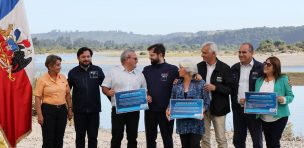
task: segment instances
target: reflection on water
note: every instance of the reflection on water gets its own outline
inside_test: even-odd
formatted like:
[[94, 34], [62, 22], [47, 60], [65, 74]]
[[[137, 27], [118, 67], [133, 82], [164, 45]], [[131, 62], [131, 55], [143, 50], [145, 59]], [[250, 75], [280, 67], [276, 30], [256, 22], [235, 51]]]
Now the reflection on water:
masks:
[[[304, 93], [300, 93], [304, 91], [304, 86], [295, 86], [292, 88], [295, 96], [294, 100], [290, 105], [291, 116], [289, 118], [289, 122], [293, 123], [293, 127], [294, 133], [298, 136], [303, 136], [304, 134], [304, 120], [303, 116], [304, 110], [303, 106], [304, 102]], [[100, 126], [101, 128], [110, 129], [111, 127], [111, 105], [108, 99], [102, 94], [101, 99], [102, 107], [102, 111], [100, 114]], [[35, 61], [35, 77], [37, 77], [46, 71], [44, 64], [45, 59], [45, 55], [37, 55]], [[304, 66], [292, 66], [290, 67], [283, 67], [283, 71], [288, 72], [303, 72], [304, 68]], [[77, 65], [77, 64], [62, 64], [62, 67], [61, 72], [66, 75], [70, 69]], [[229, 130], [233, 128], [233, 124], [232, 115], [230, 112], [227, 116], [226, 124], [226, 128]], [[139, 131], [144, 131], [144, 120], [143, 111], [141, 111], [139, 125]], [[60, 55], [64, 59], [67, 61], [71, 61], [74, 63], [76, 63], [73, 61], [77, 61], [76, 57], [69, 55]], [[103, 65], [102, 68], [106, 75], [108, 70], [115, 65]], [[100, 60], [106, 57], [96, 57]], [[139, 65], [138, 69], [142, 69], [144, 67]], [[107, 57], [105, 58], [109, 58], [111, 57]]]

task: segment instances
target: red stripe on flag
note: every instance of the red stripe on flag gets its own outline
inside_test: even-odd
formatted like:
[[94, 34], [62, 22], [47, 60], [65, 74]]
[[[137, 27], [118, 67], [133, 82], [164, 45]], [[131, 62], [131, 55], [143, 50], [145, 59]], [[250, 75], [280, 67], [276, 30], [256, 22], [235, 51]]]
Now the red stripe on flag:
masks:
[[4, 70], [0, 70], [0, 126], [1, 130], [5, 133], [3, 135], [11, 147], [15, 147], [18, 142], [31, 131], [32, 113], [31, 108], [32, 110], [32, 87], [26, 73], [24, 69], [19, 72], [12, 74], [16, 78], [15, 81], [11, 81], [8, 77], [8, 73]]

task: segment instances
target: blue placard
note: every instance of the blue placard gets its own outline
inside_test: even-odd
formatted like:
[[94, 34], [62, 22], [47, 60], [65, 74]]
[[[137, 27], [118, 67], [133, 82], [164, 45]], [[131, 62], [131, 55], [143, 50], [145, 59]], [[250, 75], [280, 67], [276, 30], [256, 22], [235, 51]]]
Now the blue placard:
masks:
[[202, 119], [203, 117], [202, 113], [203, 109], [203, 99], [171, 99], [170, 102], [170, 119], [178, 119], [189, 118]]
[[244, 112], [250, 114], [263, 114], [276, 115], [277, 113], [278, 104], [277, 101], [277, 93], [259, 92], [245, 92], [245, 99]]
[[148, 109], [147, 98], [146, 89], [138, 89], [136, 90], [124, 91], [115, 93], [116, 103], [116, 112], [117, 114], [121, 113], [130, 112], [141, 110], [145, 110]]

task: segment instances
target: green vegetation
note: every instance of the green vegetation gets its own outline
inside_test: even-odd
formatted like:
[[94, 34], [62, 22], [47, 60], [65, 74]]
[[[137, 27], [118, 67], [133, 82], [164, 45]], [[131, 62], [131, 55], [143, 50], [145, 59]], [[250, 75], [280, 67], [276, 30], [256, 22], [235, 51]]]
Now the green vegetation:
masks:
[[56, 30], [46, 33], [32, 35], [36, 54], [37, 53], [64, 53], [75, 52], [79, 47], [87, 46], [91, 48], [95, 51], [102, 51], [109, 50], [113, 51], [117, 50], [132, 49], [140, 51], [145, 51], [149, 45], [156, 43], [164, 43], [169, 51], [188, 51], [192, 52], [200, 49], [202, 43], [208, 41], [212, 41], [218, 44], [220, 51], [226, 51], [237, 50], [239, 45], [243, 42], [250, 42], [261, 52], [299, 52], [304, 51], [304, 26], [300, 26], [298, 27], [291, 27], [269, 28], [265, 27], [255, 28], [249, 28], [237, 30], [204, 31], [193, 33], [175, 33], [164, 35], [143, 35], [118, 31], [97, 31], [81, 32], [77, 31], [71, 32], [61, 32], [60, 30]]

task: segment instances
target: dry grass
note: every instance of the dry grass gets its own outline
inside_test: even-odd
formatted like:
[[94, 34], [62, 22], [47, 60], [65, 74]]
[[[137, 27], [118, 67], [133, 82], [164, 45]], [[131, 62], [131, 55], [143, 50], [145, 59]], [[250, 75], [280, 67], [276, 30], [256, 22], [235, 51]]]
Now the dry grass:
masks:
[[304, 72], [291, 72], [286, 74], [288, 75], [288, 76], [290, 80], [292, 85], [297, 86], [304, 86]]

